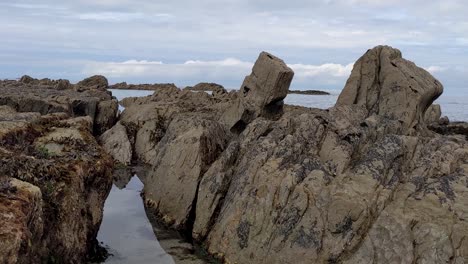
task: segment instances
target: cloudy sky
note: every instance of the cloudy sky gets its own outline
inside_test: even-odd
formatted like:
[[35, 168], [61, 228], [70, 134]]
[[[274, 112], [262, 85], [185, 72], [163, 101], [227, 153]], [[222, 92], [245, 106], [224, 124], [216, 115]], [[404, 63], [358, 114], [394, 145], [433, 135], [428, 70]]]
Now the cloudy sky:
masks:
[[122, 81], [133, 83], [173, 82], [180, 86], [191, 85], [201, 81], [219, 82], [229, 88], [238, 88], [244, 76], [249, 74], [252, 64], [263, 49], [280, 57], [297, 72], [292, 87], [298, 89], [341, 89], [352, 68], [353, 62], [368, 49], [382, 43], [401, 49], [404, 57], [427, 69], [443, 82], [448, 92], [463, 91], [468, 85], [468, 3], [464, 0], [300, 0], [279, 1], [273, 0], [173, 0], [169, 1], [133, 0], [0, 0], [0, 78], [16, 78], [24, 74], [39, 78], [64, 78], [76, 81], [93, 74], [102, 74], [108, 77], [111, 83]]

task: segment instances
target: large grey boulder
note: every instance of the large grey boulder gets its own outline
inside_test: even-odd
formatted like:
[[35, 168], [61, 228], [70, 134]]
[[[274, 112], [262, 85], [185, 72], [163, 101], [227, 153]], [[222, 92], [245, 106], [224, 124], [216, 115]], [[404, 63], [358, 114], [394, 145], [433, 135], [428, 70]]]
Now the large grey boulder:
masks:
[[277, 118], [282, 114], [284, 101], [283, 100], [287, 95], [294, 73], [282, 60], [266, 52], [262, 52], [259, 56], [253, 67], [251, 74], [245, 78], [240, 90], [240, 94], [237, 100], [235, 100], [230, 108], [225, 113], [222, 118], [222, 122], [233, 132], [241, 132], [245, 127], [249, 123], [257, 117], [263, 117], [273, 119]]
[[225, 148], [227, 143], [227, 137], [223, 127], [216, 122], [189, 115], [179, 116], [171, 122], [165, 135], [156, 147], [158, 150], [157, 156], [153, 164], [153, 169], [147, 176], [144, 189], [145, 197], [147, 204], [153, 206], [157, 213], [166, 223], [170, 223], [174, 227], [180, 229], [186, 229], [190, 218], [191, 213], [194, 209], [198, 189], [198, 185], [201, 178], [211, 164]]
[[337, 101], [336, 105], [350, 105], [354, 104], [364, 106], [367, 110], [369, 115], [378, 115], [401, 122], [405, 132], [411, 133], [425, 126], [425, 113], [432, 103], [436, 99], [443, 93], [443, 85], [424, 69], [417, 66], [413, 63], [403, 58], [401, 52], [397, 49], [392, 48], [388, 46], [378, 46], [366, 52], [355, 64], [351, 74], [344, 88]]
[[108, 153], [117, 161], [125, 165], [130, 165], [132, 158], [132, 146], [128, 138], [126, 129], [119, 121], [115, 126], [110, 129], [100, 136], [100, 143], [106, 151]]

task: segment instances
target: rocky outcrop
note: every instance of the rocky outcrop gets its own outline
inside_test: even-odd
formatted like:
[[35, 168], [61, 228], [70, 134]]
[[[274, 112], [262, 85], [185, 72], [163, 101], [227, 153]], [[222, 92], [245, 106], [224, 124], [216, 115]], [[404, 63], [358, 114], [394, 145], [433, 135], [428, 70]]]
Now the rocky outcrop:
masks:
[[40, 259], [36, 253], [41, 250], [41, 244], [32, 242], [40, 240], [44, 232], [44, 225], [42, 217], [43, 215], [42, 194], [39, 188], [31, 184], [15, 179], [4, 178], [0, 182], [0, 220], [1, 224], [0, 233], [0, 257], [3, 263], [40, 263]]
[[442, 113], [440, 105], [436, 104], [432, 104], [427, 110], [424, 117], [424, 122], [427, 124], [435, 123], [440, 121]]
[[214, 83], [210, 83], [202, 82], [203, 83], [199, 83], [192, 87], [193, 86], [188, 86], [183, 89], [185, 89], [195, 91], [205, 91], [218, 92], [222, 92], [226, 93], [226, 91], [222, 85]]
[[96, 75], [89, 77], [77, 83], [77, 88], [80, 89], [90, 89], [101, 90], [105, 91], [109, 86], [108, 81], [104, 76], [99, 75]]
[[[97, 143], [92, 134], [92, 125], [93, 121], [90, 117], [84, 116], [74, 118], [65, 113], [18, 112], [11, 106], [0, 106], [0, 259], [5, 263], [85, 263], [91, 256], [97, 246], [96, 238], [102, 218], [103, 206], [112, 184], [112, 160]], [[18, 97], [16, 102], [10, 95], [1, 94], [1, 97], [17, 107], [14, 103], [27, 100], [29, 89], [19, 85], [18, 90], [24, 91], [24, 98]], [[56, 104], [41, 97], [40, 102], [44, 105]], [[64, 96], [57, 92], [56, 97]]]
[[282, 60], [266, 52], [262, 52], [259, 56], [253, 67], [251, 74], [245, 78], [240, 90], [238, 99], [234, 101], [229, 110], [225, 112], [222, 121], [232, 132], [239, 133], [253, 120], [258, 117], [263, 117], [271, 119], [275, 119], [282, 114], [284, 99], [287, 95], [294, 73]]
[[101, 136], [99, 140], [101, 144], [106, 151], [108, 153], [117, 161], [124, 165], [130, 165], [132, 158], [132, 146], [128, 138], [126, 129], [119, 121], [113, 128], [107, 131]]
[[85, 116], [90, 116], [93, 121], [93, 126], [94, 134], [99, 135], [114, 125], [117, 119], [118, 103], [111, 93], [106, 91], [107, 79], [101, 76], [94, 76], [84, 80], [75, 85], [71, 85], [69, 81], [65, 80], [52, 80], [46, 79], [40, 80], [34, 79], [28, 76], [24, 76], [18, 81], [0, 81], [0, 105], [7, 105], [19, 112], [36, 112], [43, 115], [55, 113], [66, 113], [72, 117]]
[[379, 46], [370, 50], [355, 63], [352, 73], [337, 101], [336, 105], [359, 105], [364, 106], [368, 113], [367, 116], [376, 115], [403, 123], [402, 129], [406, 131], [411, 131], [415, 132], [425, 125], [424, 121], [426, 110], [431, 106], [432, 102], [440, 96], [443, 91], [443, 87], [441, 83], [433, 77], [425, 70], [416, 66], [413, 62], [403, 59], [400, 51], [387, 46]]
[[[155, 94], [144, 98], [129, 100], [121, 120], [128, 130], [141, 135], [139, 145], [151, 138], [153, 153], [144, 160], [153, 166], [145, 181], [144, 195], [147, 206], [173, 227], [185, 230], [210, 253], [229, 263], [462, 263], [468, 261], [467, 221], [468, 143], [464, 137], [457, 135], [440, 135], [427, 129], [426, 111], [442, 91], [442, 85], [424, 70], [403, 58], [398, 50], [388, 47], [375, 47], [359, 59], [336, 105], [326, 110], [283, 105], [293, 73], [282, 61], [267, 53], [262, 53], [240, 91], [221, 99], [202, 93]], [[153, 128], [156, 136], [150, 137]]]

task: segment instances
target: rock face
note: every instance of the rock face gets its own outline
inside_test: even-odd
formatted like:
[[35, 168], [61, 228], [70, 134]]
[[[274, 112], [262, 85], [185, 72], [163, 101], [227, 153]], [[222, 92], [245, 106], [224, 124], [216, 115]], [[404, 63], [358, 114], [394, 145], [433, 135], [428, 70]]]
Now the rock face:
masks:
[[263, 117], [272, 119], [276, 118], [282, 114], [283, 104], [283, 100], [287, 95], [294, 73], [282, 60], [266, 52], [262, 52], [255, 63], [251, 74], [245, 78], [240, 90], [240, 95], [223, 117], [223, 122], [234, 132], [238, 133], [242, 131], [249, 122], [258, 117]]
[[129, 132], [130, 143], [138, 145], [138, 158], [152, 166], [145, 179], [144, 197], [147, 206], [169, 225], [186, 231], [210, 253], [229, 263], [468, 263], [468, 198], [468, 144], [464, 135], [441, 135], [426, 129], [432, 115], [431, 104], [442, 92], [442, 85], [426, 72], [403, 58], [398, 50], [388, 47], [375, 47], [359, 59], [336, 105], [326, 110], [283, 105], [293, 73], [282, 61], [266, 53], [261, 54], [250, 76], [246, 78], [240, 92], [221, 97], [193, 92], [156, 93], [149, 97], [129, 99], [120, 120]]
[[84, 87], [88, 89], [104, 90], [104, 91], [109, 87], [108, 80], [103, 76], [99, 75], [95, 75], [85, 79], [77, 83], [77, 86], [80, 87]]
[[39, 80], [26, 76], [17, 81], [0, 81], [0, 105], [7, 105], [19, 112], [36, 112], [42, 115], [56, 113], [66, 113], [73, 117], [84, 116], [90, 116], [93, 121], [93, 126], [94, 134], [99, 135], [114, 125], [117, 119], [116, 115], [118, 110], [118, 102], [111, 94], [104, 89], [107, 87], [107, 79], [101, 76], [95, 76], [84, 80], [75, 85], [71, 85], [68, 80], [59, 80], [55, 81], [47, 79]]
[[[65, 112], [60, 113], [18, 112], [11, 106], [0, 106], [0, 259], [5, 263], [85, 263], [97, 245], [96, 237], [102, 218], [103, 205], [112, 185], [112, 160], [97, 143], [92, 134], [93, 120], [87, 116], [72, 118]], [[22, 102], [28, 101], [37, 105], [52, 105], [56, 103], [50, 99], [28, 97], [29, 88], [18, 86], [16, 94], [24, 94], [24, 97], [1, 94], [1, 99], [21, 110]], [[70, 101], [75, 98], [59, 98], [65, 102]], [[57, 91], [55, 97], [66, 96]], [[34, 109], [45, 109], [45, 108], [30, 106]], [[67, 105], [58, 104], [61, 108]]]
[[351, 75], [337, 101], [337, 105], [351, 105], [355, 104], [364, 106], [368, 112], [367, 116], [377, 115], [402, 122], [404, 130], [408, 130], [417, 131], [420, 126], [424, 126], [424, 114], [433, 101], [439, 97], [443, 91], [443, 87], [441, 83], [433, 77], [425, 70], [416, 66], [413, 62], [403, 59], [400, 51], [387, 46], [379, 46], [370, 50], [356, 62]]
[[100, 138], [100, 142], [103, 147], [106, 151], [108, 153], [117, 161], [124, 165], [130, 165], [132, 158], [132, 146], [128, 138], [126, 129], [119, 121], [113, 128], [105, 132]]
[[426, 124], [436, 123], [440, 121], [442, 113], [440, 105], [436, 104], [432, 104], [427, 110], [425, 114], [424, 120]]

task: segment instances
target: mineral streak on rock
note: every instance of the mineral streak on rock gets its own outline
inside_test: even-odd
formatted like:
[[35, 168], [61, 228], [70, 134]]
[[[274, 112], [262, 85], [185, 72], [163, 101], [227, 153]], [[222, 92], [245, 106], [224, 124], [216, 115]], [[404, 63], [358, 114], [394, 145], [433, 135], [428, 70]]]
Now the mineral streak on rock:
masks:
[[[208, 252], [230, 263], [463, 263], [468, 261], [467, 219], [468, 215], [468, 145], [465, 137], [455, 134], [465, 131], [463, 124], [453, 125], [441, 119], [434, 123], [440, 116], [437, 106], [431, 104], [442, 92], [442, 85], [427, 72], [401, 57], [400, 50], [380, 46], [368, 51], [359, 59], [336, 105], [326, 110], [282, 105], [294, 73], [282, 61], [267, 53], [260, 54], [251, 75], [245, 78], [241, 91], [228, 93], [221, 96], [177, 90], [171, 93], [156, 93], [148, 97], [128, 99], [121, 120], [131, 138], [136, 137], [140, 150], [137, 157], [153, 166], [146, 179], [144, 193], [147, 206], [173, 227], [184, 230], [205, 246]], [[445, 126], [438, 129], [454, 135], [441, 135], [427, 129], [428, 122]], [[145, 142], [154, 147], [144, 149]]]

